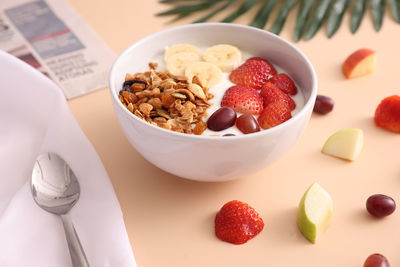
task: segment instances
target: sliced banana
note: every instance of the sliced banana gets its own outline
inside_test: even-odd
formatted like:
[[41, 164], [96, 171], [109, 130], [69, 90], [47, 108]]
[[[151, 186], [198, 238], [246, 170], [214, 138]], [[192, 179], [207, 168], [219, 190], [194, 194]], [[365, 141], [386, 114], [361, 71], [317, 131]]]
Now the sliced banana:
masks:
[[241, 64], [242, 56], [240, 50], [236, 47], [231, 45], [223, 44], [218, 44], [220, 45], [215, 45], [208, 48], [203, 55], [203, 59], [208, 62], [217, 65], [222, 71], [226, 72], [230, 72]]
[[173, 55], [169, 57], [166, 63], [166, 67], [169, 73], [175, 76], [177, 76], [184, 75], [187, 67], [189, 65], [192, 63], [201, 61], [201, 56], [195, 53], [191, 52], [181, 52]]
[[202, 53], [201, 52], [198, 48], [192, 45], [188, 44], [176, 44], [166, 48], [164, 55], [164, 60], [167, 61], [172, 55], [183, 52], [190, 52], [195, 53], [201, 56]]
[[201, 82], [203, 86], [210, 88], [211, 88], [220, 82], [222, 78], [222, 71], [215, 65], [211, 63], [205, 62], [195, 62], [187, 66], [185, 73], [185, 75], [188, 79], [188, 81], [192, 81], [193, 77], [197, 75]]

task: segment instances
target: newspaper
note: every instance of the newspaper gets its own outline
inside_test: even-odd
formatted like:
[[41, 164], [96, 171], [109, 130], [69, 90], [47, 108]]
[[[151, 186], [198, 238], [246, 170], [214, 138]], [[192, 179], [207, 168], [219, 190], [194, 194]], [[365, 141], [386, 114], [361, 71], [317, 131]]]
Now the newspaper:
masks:
[[97, 89], [108, 87], [108, 73], [115, 56], [112, 52], [81, 17], [75, 12], [66, 0], [0, 0], [0, 49], [14, 55], [32, 66], [57, 83], [62, 89], [67, 99], [79, 96]]

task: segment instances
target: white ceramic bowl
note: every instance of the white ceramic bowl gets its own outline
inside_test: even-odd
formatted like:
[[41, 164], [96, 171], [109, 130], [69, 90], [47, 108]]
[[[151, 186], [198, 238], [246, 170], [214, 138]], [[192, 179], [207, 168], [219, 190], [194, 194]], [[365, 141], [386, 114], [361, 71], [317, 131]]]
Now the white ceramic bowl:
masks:
[[[231, 24], [217, 23], [187, 25], [168, 29], [151, 35], [133, 44], [120, 55], [113, 65], [110, 76], [110, 91], [115, 111], [124, 133], [133, 146], [140, 154], [154, 165], [167, 172], [184, 178], [202, 181], [224, 181], [247, 176], [266, 167], [290, 149], [296, 142], [309, 120], [313, 109], [317, 90], [317, 80], [315, 72], [311, 64], [304, 54], [288, 42], [277, 36], [268, 32], [251, 27]], [[237, 46], [243, 51], [249, 52], [253, 55], [263, 57], [285, 70], [296, 82], [303, 92], [305, 99], [305, 106], [289, 120], [273, 128], [255, 133], [241, 136], [227, 137], [198, 136], [173, 132], [151, 125], [132, 114], [121, 104], [118, 98], [118, 93], [122, 86], [126, 73], [136, 73], [157, 56], [164, 52], [165, 47], [176, 43], [189, 43], [204, 47], [223, 43]]]

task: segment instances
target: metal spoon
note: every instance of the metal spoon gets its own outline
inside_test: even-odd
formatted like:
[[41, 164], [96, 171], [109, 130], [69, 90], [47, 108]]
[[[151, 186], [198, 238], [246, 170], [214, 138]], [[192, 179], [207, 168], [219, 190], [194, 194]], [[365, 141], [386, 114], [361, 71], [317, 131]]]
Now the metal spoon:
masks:
[[90, 267], [77, 234], [71, 220], [67, 214], [78, 200], [80, 195], [80, 188], [79, 183], [75, 175], [67, 163], [61, 157], [54, 153], [43, 153], [38, 156], [33, 169], [31, 183], [31, 189], [34, 200], [40, 207], [49, 212], [60, 216], [62, 220], [73, 266], [76, 267]]

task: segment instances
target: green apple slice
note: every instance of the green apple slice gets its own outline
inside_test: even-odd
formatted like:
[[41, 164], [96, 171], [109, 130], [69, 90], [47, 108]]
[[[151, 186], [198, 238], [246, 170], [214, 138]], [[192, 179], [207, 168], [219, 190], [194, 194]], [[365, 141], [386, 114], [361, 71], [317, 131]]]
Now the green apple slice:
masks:
[[360, 154], [363, 147], [364, 140], [363, 131], [357, 128], [347, 128], [338, 131], [329, 137], [322, 148], [322, 152], [326, 154], [348, 160], [355, 160]]
[[298, 211], [298, 225], [301, 232], [310, 242], [315, 243], [319, 235], [323, 232], [329, 227], [333, 211], [333, 203], [331, 198], [329, 194], [317, 183], [313, 183], [307, 190], [303, 196], [299, 204]]

